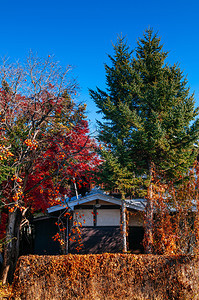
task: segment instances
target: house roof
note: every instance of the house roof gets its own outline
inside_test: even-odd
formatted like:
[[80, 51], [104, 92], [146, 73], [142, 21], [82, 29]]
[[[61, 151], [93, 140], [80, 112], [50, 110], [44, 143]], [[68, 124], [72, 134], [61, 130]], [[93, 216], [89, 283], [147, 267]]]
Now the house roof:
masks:
[[[122, 201], [120, 198], [113, 197], [106, 192], [97, 187], [96, 187], [93, 189], [83, 197], [80, 194], [78, 197], [66, 198], [65, 203], [48, 208], [48, 213], [50, 213], [64, 209], [66, 208], [64, 207], [69, 207], [72, 211], [76, 205], [84, 204], [88, 202], [90, 202], [94, 200], [100, 200], [108, 202], [112, 204], [120, 205], [121, 207]], [[130, 200], [125, 200], [127, 208], [130, 208], [139, 211], [145, 211], [146, 201], [145, 199], [132, 199]]]

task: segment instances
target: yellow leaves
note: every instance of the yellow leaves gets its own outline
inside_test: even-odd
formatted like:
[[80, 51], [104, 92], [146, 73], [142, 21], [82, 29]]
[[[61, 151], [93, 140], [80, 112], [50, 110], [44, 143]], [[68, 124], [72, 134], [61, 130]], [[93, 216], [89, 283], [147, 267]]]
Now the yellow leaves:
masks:
[[11, 285], [3, 285], [1, 281], [0, 284], [0, 294], [3, 300], [4, 299], [8, 299], [9, 297], [10, 295], [11, 297], [11, 289], [12, 291]]

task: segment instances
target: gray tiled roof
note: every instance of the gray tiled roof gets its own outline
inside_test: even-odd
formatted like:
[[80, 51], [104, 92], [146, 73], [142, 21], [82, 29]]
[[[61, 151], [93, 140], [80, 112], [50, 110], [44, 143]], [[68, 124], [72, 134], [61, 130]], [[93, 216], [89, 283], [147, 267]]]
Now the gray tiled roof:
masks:
[[[78, 195], [78, 199], [77, 197], [67, 198], [65, 200], [65, 207], [66, 205], [69, 207], [73, 210], [75, 206], [79, 204], [84, 203], [95, 200], [101, 200], [106, 201], [113, 204], [121, 205], [121, 199], [119, 198], [114, 197], [108, 194], [108, 193], [97, 187], [93, 189], [88, 193], [84, 196]], [[129, 208], [140, 211], [145, 211], [146, 201], [145, 199], [133, 199], [129, 200], [130, 199], [126, 200], [125, 199], [127, 208]], [[63, 209], [64, 207], [64, 202], [63, 205], [59, 205], [52, 207], [48, 209], [48, 212], [51, 212]]]

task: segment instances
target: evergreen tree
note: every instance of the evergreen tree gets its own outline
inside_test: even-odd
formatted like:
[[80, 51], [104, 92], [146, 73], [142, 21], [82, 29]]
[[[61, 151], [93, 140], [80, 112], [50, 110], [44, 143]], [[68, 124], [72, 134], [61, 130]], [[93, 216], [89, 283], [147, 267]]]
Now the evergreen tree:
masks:
[[[103, 113], [104, 122], [98, 122], [100, 131], [99, 134], [99, 139], [103, 144], [110, 154], [118, 162], [117, 167], [128, 170], [126, 181], [129, 177], [129, 171], [132, 175], [132, 178], [144, 178], [146, 175], [149, 179], [149, 183], [147, 191], [147, 197], [146, 226], [145, 231], [147, 243], [146, 248], [147, 253], [151, 253], [153, 244], [152, 235], [153, 213], [152, 188], [152, 171], [154, 166], [159, 173], [161, 178], [172, 180], [177, 176], [185, 174], [196, 158], [197, 152], [197, 144], [199, 132], [198, 110], [194, 108], [195, 103], [194, 98], [194, 94], [190, 95], [190, 90], [187, 85], [187, 81], [178, 65], [169, 66], [165, 63], [168, 53], [163, 50], [163, 46], [160, 43], [160, 38], [149, 29], [145, 33], [143, 38], [139, 39], [134, 57], [123, 38], [119, 38], [114, 48], [114, 57], [109, 56], [112, 62], [112, 66], [105, 65], [107, 90], [103, 91], [97, 88], [97, 91], [90, 90], [91, 95], [99, 109], [99, 112]], [[131, 190], [137, 189], [136, 184]], [[109, 172], [113, 171], [110, 166]], [[128, 185], [132, 185], [131, 180]]]

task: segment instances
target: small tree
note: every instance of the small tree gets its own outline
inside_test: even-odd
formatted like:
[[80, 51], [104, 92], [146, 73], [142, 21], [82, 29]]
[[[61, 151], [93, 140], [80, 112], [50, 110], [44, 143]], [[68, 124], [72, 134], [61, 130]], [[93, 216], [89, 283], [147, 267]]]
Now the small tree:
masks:
[[198, 178], [199, 165], [197, 161], [196, 161], [186, 176], [180, 176], [174, 181], [160, 182], [159, 177], [154, 168], [153, 171], [153, 199], [155, 212], [155, 216], [153, 224], [153, 249], [155, 254], [198, 254], [198, 237], [199, 229], [198, 216], [199, 218], [198, 209], [198, 184], [199, 176]]
[[[114, 47], [114, 56], [109, 56], [112, 62], [112, 66], [105, 65], [106, 75], [107, 90], [103, 91], [97, 88], [97, 91], [90, 90], [91, 97], [99, 108], [99, 112], [103, 113], [104, 122], [98, 122], [99, 126], [99, 140], [106, 146], [107, 145], [112, 156], [116, 157], [119, 163], [118, 166], [124, 170], [126, 169], [132, 174], [132, 178], [148, 178], [146, 193], [147, 203], [145, 228], [146, 248], [147, 253], [153, 253], [153, 217], [154, 213], [153, 202], [153, 189], [152, 174], [155, 167], [159, 175], [159, 180], [170, 180], [181, 174], [186, 173], [195, 160], [197, 153], [197, 143], [199, 132], [199, 121], [194, 119], [198, 116], [198, 109], [194, 109], [194, 95], [190, 95], [190, 91], [187, 85], [187, 81], [179, 67], [176, 65], [170, 66], [165, 63], [168, 53], [163, 51], [163, 47], [160, 43], [160, 38], [149, 29], [144, 34], [143, 38], [139, 39], [134, 57], [123, 38], [118, 38], [117, 44]], [[134, 185], [131, 190], [138, 189]]]

